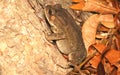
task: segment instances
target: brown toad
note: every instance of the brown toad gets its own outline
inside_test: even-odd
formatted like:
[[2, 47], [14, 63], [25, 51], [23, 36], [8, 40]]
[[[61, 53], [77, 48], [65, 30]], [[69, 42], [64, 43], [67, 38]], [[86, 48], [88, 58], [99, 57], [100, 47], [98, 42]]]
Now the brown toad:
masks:
[[55, 5], [47, 5], [45, 8], [45, 13], [46, 19], [47, 19], [49, 23], [51, 28], [52, 34], [48, 36], [48, 40], [55, 40], [58, 48], [61, 53], [69, 55], [68, 56], [69, 60], [71, 63], [76, 65], [82, 63], [82, 61], [86, 58], [87, 52], [84, 45], [82, 37], [82, 34], [79, 28], [76, 24], [73, 18], [69, 12], [65, 9], [60, 6], [62, 5], [57, 4]]

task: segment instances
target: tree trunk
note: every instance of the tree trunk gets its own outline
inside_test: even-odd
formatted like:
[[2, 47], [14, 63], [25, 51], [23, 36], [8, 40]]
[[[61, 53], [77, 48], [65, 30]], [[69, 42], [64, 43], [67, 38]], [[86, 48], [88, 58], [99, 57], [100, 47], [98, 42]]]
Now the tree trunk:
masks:
[[[67, 62], [59, 52], [55, 45], [54, 45], [47, 41], [45, 37], [45, 33], [48, 33], [49, 31], [46, 25], [45, 20], [42, 15], [44, 15], [42, 7], [39, 11], [39, 8], [40, 6], [34, 6], [35, 4], [37, 5], [37, 3], [36, 1], [40, 2], [40, 0], [17, 0], [0, 0], [0, 42], [0, 75], [65, 75], [71, 69], [64, 69], [58, 66], [59, 65], [66, 66], [67, 64]], [[33, 2], [33, 5], [30, 5], [30, 2]], [[44, 3], [44, 1], [41, 0], [41, 3]], [[49, 1], [54, 2], [53, 0], [47, 0]], [[33, 9], [32, 6], [37, 7]], [[48, 1], [46, 0], [45, 0], [46, 2]], [[57, 4], [57, 1], [56, 2]], [[37, 9], [38, 8], [38, 11]]]

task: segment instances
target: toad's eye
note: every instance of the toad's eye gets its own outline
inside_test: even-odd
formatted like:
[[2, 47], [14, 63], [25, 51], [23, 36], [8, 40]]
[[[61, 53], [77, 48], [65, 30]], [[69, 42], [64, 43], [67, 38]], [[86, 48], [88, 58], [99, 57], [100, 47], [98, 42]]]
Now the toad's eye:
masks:
[[51, 16], [52, 14], [52, 10], [49, 10], [48, 12]]
[[47, 12], [51, 15], [54, 15], [55, 13], [55, 11], [51, 9]]

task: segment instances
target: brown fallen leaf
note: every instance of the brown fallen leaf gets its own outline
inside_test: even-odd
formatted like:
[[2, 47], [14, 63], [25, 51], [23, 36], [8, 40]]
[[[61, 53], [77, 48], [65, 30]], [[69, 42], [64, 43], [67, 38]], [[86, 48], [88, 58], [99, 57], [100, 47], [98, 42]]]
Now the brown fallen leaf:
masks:
[[[113, 64], [119, 61], [120, 61], [120, 51], [119, 50], [111, 49], [106, 53], [105, 57], [108, 59], [111, 64]], [[97, 44], [93, 46], [101, 53], [103, 52], [106, 46], [102, 44]]]
[[86, 0], [70, 0], [73, 2], [81, 2]]
[[96, 30], [99, 23], [98, 17], [100, 16], [96, 14], [91, 16], [90, 15], [90, 19], [89, 17], [88, 20], [83, 24], [82, 31], [82, 35], [85, 45], [85, 46], [88, 51], [88, 48], [90, 45], [95, 43], [95, 40]]
[[[102, 54], [102, 52], [105, 48], [105, 45], [101, 44], [95, 44], [93, 45], [94, 47], [95, 48], [100, 51], [100, 52], [100, 53], [99, 53], [95, 53], [97, 54], [89, 61], [91, 63], [92, 67], [97, 68], [98, 65], [101, 59], [101, 54], [100, 54], [101, 52]], [[89, 47], [88, 54], [89, 54], [93, 52], [94, 51], [90, 48]]]
[[103, 15], [100, 15], [99, 22], [100, 20], [101, 24], [108, 28], [114, 28], [115, 27], [114, 18], [112, 14], [107, 14]]
[[81, 1], [77, 0], [79, 1], [72, 1], [75, 2], [79, 2], [75, 4], [74, 4], [71, 6], [69, 7], [76, 10], [82, 10], [82, 9], [85, 5], [85, 1]]
[[[79, 0], [79, 3], [75, 5], [75, 4], [69, 7], [76, 10], [90, 11], [95, 12], [96, 12], [104, 14], [117, 14], [119, 11], [115, 8], [112, 6], [108, 4], [107, 5], [107, 1], [106, 3], [102, 3], [104, 2], [100, 0], [88, 0], [85, 2], [80, 2]], [[112, 4], [111, 2], [110, 4]]]
[[117, 10], [113, 7], [109, 5], [106, 5], [102, 3], [98, 2], [95, 0], [90, 0], [86, 2], [85, 5], [85, 7], [81, 10], [86, 11], [91, 11], [98, 12], [102, 14], [116, 14], [117, 12]]
[[113, 64], [119, 61], [120, 61], [120, 51], [113, 49], [111, 49], [105, 56], [109, 61], [112, 65]]
[[92, 67], [97, 68], [98, 65], [100, 61], [100, 57], [101, 58], [99, 53], [97, 53], [89, 62], [91, 63]]
[[[112, 65], [118, 62], [119, 60], [120, 62], [120, 51], [119, 50], [111, 49], [105, 54], [105, 56]], [[102, 44], [95, 44], [94, 46], [98, 51], [98, 52], [102, 53], [104, 50], [106, 46]], [[99, 58], [99, 53], [97, 56], [98, 59], [96, 60], [93, 61], [96, 61], [96, 63]], [[91, 59], [90, 61], [92, 61]], [[96, 65], [95, 64], [95, 66], [96, 66]]]

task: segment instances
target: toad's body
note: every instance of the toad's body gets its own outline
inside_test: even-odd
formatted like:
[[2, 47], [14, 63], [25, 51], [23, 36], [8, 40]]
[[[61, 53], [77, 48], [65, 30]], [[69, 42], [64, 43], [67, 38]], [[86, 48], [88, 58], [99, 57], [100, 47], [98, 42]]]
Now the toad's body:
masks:
[[[80, 64], [85, 58], [87, 53], [83, 42], [81, 31], [80, 31], [78, 26], [76, 24], [73, 18], [68, 12], [65, 8], [64, 10], [60, 5], [55, 5], [53, 6], [50, 5], [46, 6], [45, 10], [45, 14], [47, 19], [51, 26], [51, 29], [53, 33], [51, 34], [52, 36], [50, 36], [47, 38], [52, 37], [52, 40], [56, 40], [57, 47], [59, 48], [60, 52], [64, 54], [68, 54], [69, 58], [69, 61], [73, 63], [74, 64]], [[56, 36], [54, 37], [53, 36]]]

